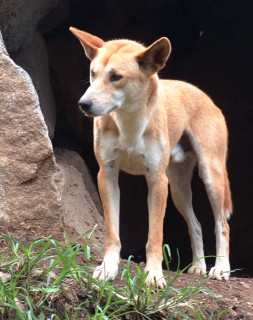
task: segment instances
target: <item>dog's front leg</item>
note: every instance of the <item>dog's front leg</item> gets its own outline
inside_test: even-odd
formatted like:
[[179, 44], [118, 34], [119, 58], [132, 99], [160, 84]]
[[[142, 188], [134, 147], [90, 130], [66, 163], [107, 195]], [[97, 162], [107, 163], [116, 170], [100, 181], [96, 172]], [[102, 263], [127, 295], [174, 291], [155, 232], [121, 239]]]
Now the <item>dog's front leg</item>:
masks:
[[119, 210], [120, 192], [118, 184], [118, 169], [112, 165], [108, 165], [108, 167], [104, 167], [100, 168], [98, 175], [98, 183], [99, 191], [103, 207], [104, 213], [105, 225], [106, 231], [105, 248], [105, 252], [103, 261], [101, 265], [96, 268], [92, 276], [100, 280], [109, 279], [113, 280], [116, 276], [118, 272], [121, 245], [119, 235]]
[[155, 179], [153, 178], [147, 177], [148, 189], [149, 189], [148, 196], [149, 222], [149, 226], [148, 241], [146, 247], [146, 251], [147, 261], [145, 271], [149, 272], [147, 279], [147, 284], [155, 284], [159, 287], [163, 288], [166, 284], [163, 274], [162, 267], [163, 256], [162, 252], [163, 236], [163, 223], [165, 212], [168, 194], [168, 179], [165, 170], [156, 175]]

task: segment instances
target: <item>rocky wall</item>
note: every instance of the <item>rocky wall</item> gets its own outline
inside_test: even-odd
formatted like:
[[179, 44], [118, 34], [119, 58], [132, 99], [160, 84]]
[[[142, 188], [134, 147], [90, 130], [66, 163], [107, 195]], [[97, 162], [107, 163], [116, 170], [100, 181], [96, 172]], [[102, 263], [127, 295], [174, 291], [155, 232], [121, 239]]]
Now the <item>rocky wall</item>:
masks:
[[87, 169], [83, 161], [78, 154], [62, 150], [57, 151], [58, 165], [56, 161], [48, 130], [41, 110], [37, 93], [29, 75], [11, 59], [6, 50], [0, 32], [0, 231], [10, 234], [17, 238], [27, 241], [35, 240], [41, 237], [52, 236], [58, 239], [63, 239], [65, 230], [74, 238], [97, 226], [94, 235], [94, 242], [101, 247], [103, 243], [104, 235], [103, 219], [98, 210], [102, 211], [98, 196]]
[[6, 50], [1, 35], [0, 40], [0, 124], [0, 160], [1, 168], [0, 172], [1, 210], [0, 216], [2, 225], [15, 230], [18, 233], [26, 227], [31, 238], [36, 237], [53, 234], [51, 233], [61, 234], [63, 229], [63, 224], [60, 193], [56, 186], [57, 172], [57, 166], [54, 158], [52, 145], [48, 135], [48, 131], [39, 104], [38, 97], [31, 80], [30, 76], [21, 68], [15, 64], [9, 56]]

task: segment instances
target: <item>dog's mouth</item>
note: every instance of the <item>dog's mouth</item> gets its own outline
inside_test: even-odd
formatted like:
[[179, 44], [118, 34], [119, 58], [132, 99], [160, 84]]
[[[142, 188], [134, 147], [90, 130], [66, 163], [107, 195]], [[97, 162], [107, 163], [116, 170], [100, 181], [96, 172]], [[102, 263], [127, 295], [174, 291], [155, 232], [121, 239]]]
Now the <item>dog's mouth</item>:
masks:
[[82, 113], [87, 117], [95, 117], [105, 115], [110, 113], [119, 108], [120, 107], [116, 105], [109, 108], [103, 107], [96, 108], [88, 110], [84, 110], [82, 107], [82, 105], [79, 105], [79, 108]]
[[79, 106], [80, 111], [87, 117], [95, 117], [95, 115], [91, 112], [86, 111], [82, 110], [83, 109]]

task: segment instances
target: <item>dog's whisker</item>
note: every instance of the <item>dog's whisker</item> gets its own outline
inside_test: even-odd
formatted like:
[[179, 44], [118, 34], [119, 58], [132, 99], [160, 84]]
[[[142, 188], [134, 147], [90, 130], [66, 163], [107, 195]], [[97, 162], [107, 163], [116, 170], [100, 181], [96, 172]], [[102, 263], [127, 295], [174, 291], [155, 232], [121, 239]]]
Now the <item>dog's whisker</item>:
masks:
[[85, 84], [89, 84], [90, 82], [89, 78], [88, 80], [83, 80], [79, 81], [82, 82], [80, 83], [84, 85]]

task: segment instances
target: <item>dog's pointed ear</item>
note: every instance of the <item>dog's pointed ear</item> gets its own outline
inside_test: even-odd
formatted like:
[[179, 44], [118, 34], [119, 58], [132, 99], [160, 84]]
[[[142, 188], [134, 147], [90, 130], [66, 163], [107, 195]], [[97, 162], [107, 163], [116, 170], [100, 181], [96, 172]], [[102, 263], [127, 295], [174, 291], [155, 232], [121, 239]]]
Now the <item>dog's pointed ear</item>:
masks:
[[171, 44], [168, 38], [164, 37], [162, 37], [156, 41], [152, 44], [144, 51], [138, 54], [136, 58], [141, 70], [146, 74], [151, 76], [152, 75], [160, 70], [164, 67], [171, 52]]
[[79, 40], [84, 49], [86, 56], [91, 60], [93, 60], [97, 54], [98, 49], [102, 47], [104, 45], [104, 41], [101, 39], [86, 32], [85, 32], [73, 27], [70, 27], [69, 29]]

